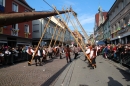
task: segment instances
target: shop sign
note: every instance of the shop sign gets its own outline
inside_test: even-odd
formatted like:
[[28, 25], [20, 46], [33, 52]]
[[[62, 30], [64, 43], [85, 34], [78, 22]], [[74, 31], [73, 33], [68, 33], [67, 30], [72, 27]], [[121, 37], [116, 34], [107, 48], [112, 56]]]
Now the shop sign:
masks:
[[120, 34], [127, 32], [129, 28], [126, 28], [121, 30], [117, 33]]

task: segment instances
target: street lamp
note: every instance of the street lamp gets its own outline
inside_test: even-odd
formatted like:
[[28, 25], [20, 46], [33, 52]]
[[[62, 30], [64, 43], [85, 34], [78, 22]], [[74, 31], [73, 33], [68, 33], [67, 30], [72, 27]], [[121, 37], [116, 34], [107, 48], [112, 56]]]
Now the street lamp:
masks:
[[121, 43], [121, 39], [120, 41], [121, 36], [118, 36], [119, 42], [120, 43]]
[[98, 42], [99, 41], [96, 41], [96, 46]]

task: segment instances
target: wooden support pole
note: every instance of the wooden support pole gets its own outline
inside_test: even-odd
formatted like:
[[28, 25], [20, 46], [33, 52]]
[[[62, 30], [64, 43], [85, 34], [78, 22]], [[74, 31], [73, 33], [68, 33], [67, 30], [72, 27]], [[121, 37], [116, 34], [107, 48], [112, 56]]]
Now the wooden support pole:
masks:
[[51, 46], [52, 42], [53, 39], [56, 31], [56, 29], [58, 25], [58, 23], [57, 23], [55, 28], [54, 29], [53, 35], [50, 42], [49, 47]]
[[49, 24], [52, 17], [53, 16], [51, 16], [46, 24], [44, 28], [44, 30], [40, 39], [37, 46], [35, 52], [34, 50], [34, 55], [32, 56], [31, 63], [35, 55], [38, 50], [40, 44], [45, 34]]
[[[72, 25], [76, 31], [76, 34], [79, 36], [77, 37], [81, 37], [80, 33], [79, 33], [77, 28], [73, 21], [69, 18], [70, 21]], [[82, 41], [84, 40], [80, 40], [82, 45], [83, 45], [84, 49], [86, 47], [84, 42]], [[70, 17], [69, 13], [68, 11], [68, 15], [65, 16]]]
[[[62, 27], [63, 25], [65, 30], [63, 32], [63, 36], [62, 34], [61, 41], [62, 42], [61, 45], [63, 43], [66, 30], [65, 27], [65, 26], [62, 22]], [[66, 19], [66, 23], [68, 19], [69, 20], [67, 17]], [[60, 46], [60, 41], [59, 44]], [[64, 16], [65, 16], [65, 15], [64, 14]]]
[[[76, 32], [79, 38], [80, 37], [81, 37], [80, 33], [79, 33], [77, 28], [74, 22], [69, 18], [72, 25], [76, 31]], [[84, 42], [83, 41], [82, 39], [81, 41], [81, 45], [82, 43], [84, 48], [86, 47]], [[70, 16], [68, 11], [68, 16], [66, 15], [68, 18]]]
[[63, 30], [61, 28], [60, 30], [59, 28], [58, 33], [57, 35], [53, 46], [55, 46], [56, 43], [61, 31]]
[[[84, 50], [78, 41], [75, 37], [72, 32], [66, 24], [65, 21], [64, 23], [67, 27], [67, 28], [71, 33], [74, 38], [82, 50], [84, 54], [88, 59], [91, 64], [91, 61], [87, 55], [86, 54]], [[60, 15], [59, 12], [55, 9], [57, 8], [53, 7], [56, 12]], [[60, 16], [62, 20], [64, 18], [61, 17], [62, 16]], [[63, 20], [63, 21], [64, 21], [65, 20]]]
[[74, 12], [72, 10], [72, 13], [77, 22], [77, 23], [80, 27], [85, 36], [86, 39], [88, 40], [89, 37], [84, 29], [78, 19]]

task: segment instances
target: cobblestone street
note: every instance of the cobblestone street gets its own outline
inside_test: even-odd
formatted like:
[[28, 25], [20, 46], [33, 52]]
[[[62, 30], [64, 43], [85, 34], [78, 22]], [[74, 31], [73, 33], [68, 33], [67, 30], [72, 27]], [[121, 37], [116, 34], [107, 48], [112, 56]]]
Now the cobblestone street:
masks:
[[11, 66], [1, 67], [0, 72], [0, 86], [49, 86], [54, 81], [57, 77], [64, 69], [67, 65], [66, 60], [65, 58], [61, 59], [57, 58], [57, 59], [50, 60], [45, 64], [42, 66], [34, 66], [36, 65], [29, 66], [28, 67], [27, 62], [24, 62], [16, 64]]

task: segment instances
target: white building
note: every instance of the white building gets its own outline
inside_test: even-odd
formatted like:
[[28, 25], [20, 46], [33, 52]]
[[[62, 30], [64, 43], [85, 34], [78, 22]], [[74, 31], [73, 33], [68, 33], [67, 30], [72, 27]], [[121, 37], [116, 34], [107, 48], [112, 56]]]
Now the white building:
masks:
[[[45, 34], [42, 40], [41, 45], [49, 45], [53, 35], [56, 25], [58, 25], [57, 29], [56, 27], [56, 32], [53, 39], [52, 44], [53, 45], [56, 39], [56, 38], [58, 34], [58, 38], [56, 44], [60, 44], [58, 43], [63, 41], [64, 42], [65, 42], [69, 40], [70, 40], [70, 33], [66, 30], [65, 34], [63, 30], [65, 30], [66, 29], [63, 24], [61, 20], [59, 18], [60, 23], [58, 23], [58, 20], [54, 17], [52, 17], [47, 29]], [[40, 39], [40, 37], [41, 37], [44, 30], [44, 28], [49, 19], [47, 18], [40, 18], [42, 19], [34, 20], [32, 22], [33, 27], [32, 25], [33, 31], [32, 29], [33, 33], [32, 31], [33, 35], [32, 36], [33, 40], [33, 43], [31, 44], [36, 45], [37, 45]], [[61, 30], [62, 28], [62, 31], [58, 33], [59, 29]]]
[[111, 8], [108, 13], [110, 22], [111, 38], [112, 43], [116, 44], [119, 43], [125, 44], [130, 42], [130, 25], [129, 27], [130, 19], [130, 0], [116, 0], [112, 7]]

